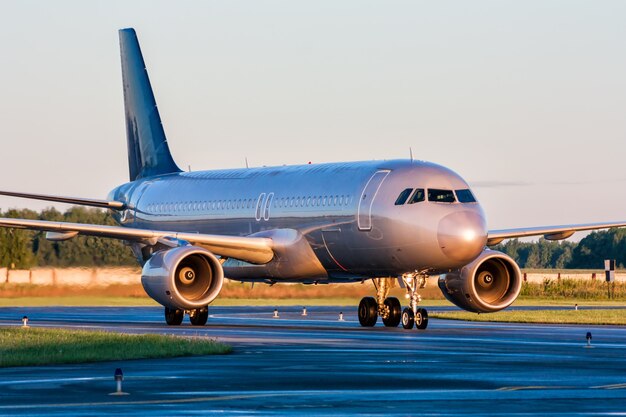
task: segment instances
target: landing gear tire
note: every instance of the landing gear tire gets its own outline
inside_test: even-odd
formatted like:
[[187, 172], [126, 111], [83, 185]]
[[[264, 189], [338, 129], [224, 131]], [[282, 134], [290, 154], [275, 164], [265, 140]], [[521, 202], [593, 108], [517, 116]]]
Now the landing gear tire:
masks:
[[373, 297], [364, 297], [361, 301], [359, 305], [358, 312], [358, 318], [361, 326], [366, 327], [373, 327], [376, 323], [378, 316], [378, 305]]
[[206, 323], [208, 319], [208, 308], [205, 308], [201, 309], [197, 309], [192, 312], [194, 313], [190, 315], [190, 321], [192, 325], [199, 326], [204, 326]]
[[414, 325], [415, 321], [415, 316], [412, 309], [408, 308], [405, 308], [402, 313], [402, 317], [401, 317], [403, 329], [412, 329]]
[[175, 309], [171, 309], [167, 307], [165, 307], [165, 319], [167, 324], [170, 325], [179, 325], [182, 323], [184, 316], [184, 312], [183, 310]]
[[401, 306], [400, 302], [397, 298], [393, 297], [387, 297], [384, 302], [385, 306], [388, 307], [389, 313], [387, 317], [382, 319], [383, 322], [386, 327], [397, 327], [401, 320]]
[[422, 308], [418, 308], [416, 313], [415, 316], [415, 324], [418, 329], [423, 330], [427, 328], [428, 324], [428, 315], [427, 310]]

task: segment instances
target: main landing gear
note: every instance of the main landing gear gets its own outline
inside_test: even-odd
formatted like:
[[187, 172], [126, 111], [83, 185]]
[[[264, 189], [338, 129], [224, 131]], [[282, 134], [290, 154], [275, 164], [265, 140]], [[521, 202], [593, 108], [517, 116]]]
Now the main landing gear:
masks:
[[379, 315], [381, 316], [383, 323], [386, 327], [397, 327], [401, 322], [404, 329], [411, 329], [415, 326], [418, 329], [426, 329], [428, 325], [428, 313], [426, 309], [417, 307], [421, 299], [417, 291], [420, 288], [424, 288], [426, 281], [427, 274], [414, 273], [416, 274], [403, 274], [401, 279], [407, 291], [407, 297], [409, 300], [410, 306], [402, 310], [400, 302], [396, 297], [388, 297], [389, 290], [393, 287], [395, 278], [374, 278], [373, 282], [377, 291], [376, 298], [372, 297], [364, 297], [359, 304], [358, 313], [359, 323], [364, 327], [373, 327], [376, 323]]
[[182, 323], [185, 313], [188, 313], [191, 324], [197, 326], [201, 326], [205, 325], [208, 319], [208, 307], [197, 309], [188, 310], [176, 309], [171, 309], [165, 306], [165, 320], [168, 325], [179, 325]]

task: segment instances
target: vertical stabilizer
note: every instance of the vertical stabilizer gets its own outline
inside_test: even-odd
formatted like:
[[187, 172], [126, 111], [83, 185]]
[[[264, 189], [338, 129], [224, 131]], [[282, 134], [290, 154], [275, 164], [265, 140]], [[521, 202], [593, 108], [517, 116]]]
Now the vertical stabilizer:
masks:
[[128, 151], [130, 180], [133, 181], [137, 179], [181, 171], [172, 158], [163, 128], [135, 30], [131, 28], [119, 30], [124, 98]]

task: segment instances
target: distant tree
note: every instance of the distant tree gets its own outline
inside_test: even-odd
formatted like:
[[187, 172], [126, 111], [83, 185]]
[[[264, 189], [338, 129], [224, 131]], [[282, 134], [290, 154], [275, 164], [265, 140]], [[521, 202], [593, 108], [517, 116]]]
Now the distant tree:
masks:
[[[36, 262], [32, 249], [34, 232], [17, 229], [10, 229], [2, 228], [0, 231], [0, 266], [12, 269], [22, 269], [32, 267]], [[37, 219], [37, 213], [30, 210], [18, 210], [12, 209], [0, 214], [4, 217], [15, 218]]]
[[[63, 242], [51, 242], [45, 238], [46, 233], [12, 229], [0, 228], [0, 266], [15, 268], [29, 268], [33, 266], [58, 266], [62, 267], [75, 266], [103, 266], [136, 265], [135, 259], [129, 247], [125, 245], [122, 241], [88, 236], [80, 236]], [[102, 210], [80, 207], [72, 207], [63, 214], [51, 207], [38, 213], [28, 210], [10, 210], [2, 215], [6, 217], [34, 219], [110, 225], [115, 225], [114, 221], [109, 213]]]
[[494, 249], [504, 252], [510, 256], [523, 268], [564, 268], [570, 262], [573, 250], [576, 246], [576, 243], [565, 241], [550, 241], [542, 238], [535, 242], [521, 242], [517, 239], [513, 239], [494, 247]]
[[567, 267], [572, 268], [580, 268], [603, 269], [605, 259], [615, 259], [618, 266], [623, 267], [626, 263], [626, 229], [609, 229], [611, 230], [594, 232], [582, 239], [573, 251], [571, 260]]

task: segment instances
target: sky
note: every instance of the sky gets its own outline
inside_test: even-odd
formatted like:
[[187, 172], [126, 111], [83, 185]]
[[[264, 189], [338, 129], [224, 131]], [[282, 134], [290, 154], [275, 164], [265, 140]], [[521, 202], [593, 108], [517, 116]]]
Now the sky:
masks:
[[[130, 1], [0, 1], [0, 189], [105, 199], [109, 190], [128, 180], [126, 145], [117, 29], [128, 27], [136, 28], [170, 147], [179, 166], [194, 170], [243, 167], [247, 158], [251, 166], [408, 158], [410, 148], [415, 158], [435, 162], [455, 170], [469, 182], [487, 214], [489, 229], [620, 220], [626, 220], [626, 1], [364, 1]], [[0, 209], [27, 207], [39, 210], [51, 204], [0, 197]]]

